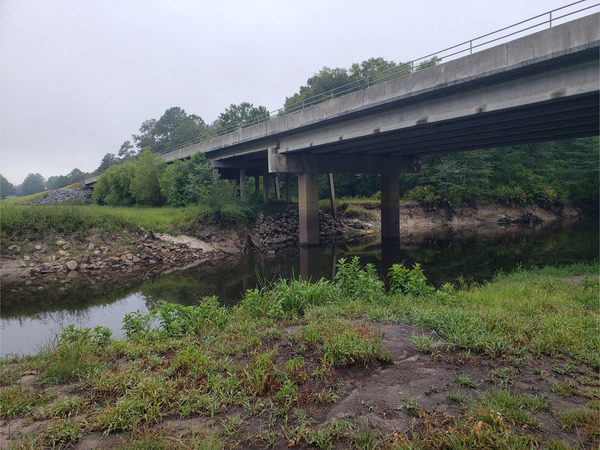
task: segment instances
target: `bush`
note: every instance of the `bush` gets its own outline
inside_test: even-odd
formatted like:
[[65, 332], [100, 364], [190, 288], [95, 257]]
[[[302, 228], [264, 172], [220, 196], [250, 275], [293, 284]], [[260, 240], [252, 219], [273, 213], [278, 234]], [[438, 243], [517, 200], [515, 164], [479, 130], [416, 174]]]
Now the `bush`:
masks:
[[346, 258], [340, 258], [337, 265], [337, 271], [334, 279], [337, 287], [341, 290], [342, 295], [361, 300], [370, 300], [380, 297], [384, 291], [384, 286], [377, 274], [375, 268], [372, 264], [367, 264], [364, 269], [361, 268], [359, 257], [355, 255], [350, 262], [346, 262]]
[[135, 173], [135, 165], [132, 163], [126, 163], [122, 165], [115, 165], [108, 168], [100, 177], [94, 186], [94, 190], [92, 196], [94, 202], [100, 205], [119, 206], [129, 206], [134, 204], [134, 199], [130, 191], [130, 185]]
[[522, 206], [531, 203], [532, 199], [532, 195], [526, 192], [524, 188], [519, 185], [503, 185], [498, 189], [497, 194], [497, 198], [500, 203], [508, 204], [516, 206]]
[[144, 150], [134, 167], [134, 170], [129, 187], [131, 195], [137, 204], [148, 206], [161, 206], [164, 202], [164, 197], [161, 191], [159, 180], [166, 166], [161, 156], [150, 152], [150, 150]]
[[390, 285], [390, 294], [401, 294], [417, 296], [430, 294], [436, 291], [434, 288], [427, 285], [427, 280], [419, 264], [420, 263], [415, 263], [412, 270], [407, 268], [402, 264], [395, 264], [389, 269]]
[[425, 185], [423, 186], [417, 186], [409, 191], [405, 196], [406, 199], [417, 201], [423, 205], [428, 209], [432, 209], [451, 206], [460, 202], [452, 197], [449, 191], [429, 185]]

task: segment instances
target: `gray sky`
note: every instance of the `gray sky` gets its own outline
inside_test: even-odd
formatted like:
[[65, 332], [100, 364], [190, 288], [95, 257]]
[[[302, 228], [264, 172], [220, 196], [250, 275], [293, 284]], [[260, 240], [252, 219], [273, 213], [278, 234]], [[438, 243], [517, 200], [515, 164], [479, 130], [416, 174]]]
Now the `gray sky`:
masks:
[[0, 173], [14, 184], [20, 184], [28, 173], [40, 173], [45, 177], [68, 174], [74, 167], [86, 172], [95, 170], [106, 153], [117, 153], [122, 143], [138, 132], [143, 120], [159, 118], [169, 107], [178, 106], [210, 123], [228, 106], [246, 101], [275, 111], [323, 66], [348, 68], [351, 64], [373, 57], [380, 57], [397, 62], [415, 59], [567, 4], [569, 0], [422, 0], [219, 0], [0, 0], [1, 34], [1, 130]]

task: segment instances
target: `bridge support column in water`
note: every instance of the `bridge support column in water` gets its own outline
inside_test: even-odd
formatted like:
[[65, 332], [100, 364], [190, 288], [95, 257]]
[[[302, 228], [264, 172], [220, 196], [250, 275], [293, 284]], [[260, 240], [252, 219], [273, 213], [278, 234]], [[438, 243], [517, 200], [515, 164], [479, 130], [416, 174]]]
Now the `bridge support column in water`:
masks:
[[318, 172], [306, 172], [298, 174], [298, 189], [299, 211], [299, 242], [301, 246], [310, 246], [319, 244], [319, 237], [320, 233], [319, 226], [318, 193]]
[[381, 239], [396, 240], [400, 239], [400, 214], [399, 201], [400, 197], [399, 186], [399, 173], [395, 172], [385, 172], [381, 174]]

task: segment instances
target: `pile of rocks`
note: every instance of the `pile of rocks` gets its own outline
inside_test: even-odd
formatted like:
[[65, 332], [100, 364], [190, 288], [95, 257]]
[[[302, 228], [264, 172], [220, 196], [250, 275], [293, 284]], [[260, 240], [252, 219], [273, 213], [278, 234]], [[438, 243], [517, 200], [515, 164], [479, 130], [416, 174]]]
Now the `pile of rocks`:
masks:
[[[144, 267], [151, 267], [162, 270], [169, 268], [195, 263], [202, 259], [214, 257], [214, 252], [208, 252], [198, 248], [192, 248], [186, 244], [170, 243], [146, 235], [138, 241], [107, 243], [97, 246], [91, 242], [81, 256], [74, 257], [67, 244], [57, 252], [52, 261], [39, 264], [30, 263], [32, 275], [45, 274], [52, 274], [74, 276], [81, 272], [107, 271], [112, 272], [123, 272], [130, 273]], [[115, 247], [123, 248], [123, 251], [113, 252]], [[117, 242], [124, 238], [116, 238]], [[65, 241], [58, 241], [59, 244]], [[32, 259], [36, 259], [34, 254]]]
[[38, 206], [47, 206], [64, 204], [75, 203], [87, 203], [91, 202], [92, 193], [92, 189], [56, 189], [58, 190], [51, 191], [47, 194], [39, 197], [29, 203]]
[[[261, 252], [273, 252], [289, 246], [297, 246], [299, 236], [299, 221], [298, 204], [288, 206], [278, 219], [260, 214], [257, 220], [257, 226], [252, 230], [251, 235], [250, 247], [255, 247], [254, 250]], [[320, 245], [325, 246], [335, 242], [350, 240], [358, 236], [364, 236], [365, 225], [359, 220], [342, 218], [336, 219], [324, 211], [319, 211], [320, 231]]]

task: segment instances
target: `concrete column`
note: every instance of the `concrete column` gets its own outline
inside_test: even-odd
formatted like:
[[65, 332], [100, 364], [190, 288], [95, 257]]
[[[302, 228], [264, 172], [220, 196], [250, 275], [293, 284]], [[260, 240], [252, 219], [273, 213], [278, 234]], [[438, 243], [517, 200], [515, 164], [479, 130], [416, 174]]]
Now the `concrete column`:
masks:
[[281, 199], [280, 193], [279, 176], [277, 175], [275, 175], [274, 179], [275, 183], [276, 197], [277, 201]]
[[299, 244], [303, 246], [319, 245], [319, 222], [318, 199], [318, 173], [299, 173], [298, 179], [299, 215]]
[[269, 203], [269, 196], [270, 180], [270, 176], [266, 172], [263, 176], [263, 199], [264, 203]]
[[244, 200], [246, 196], [245, 187], [246, 176], [245, 169], [240, 169], [239, 173], [240, 181], [239, 179], [240, 187], [240, 197], [243, 201]]
[[336, 220], [338, 217], [336, 205], [336, 201], [334, 183], [333, 173], [328, 173], [328, 178], [330, 193], [330, 200], [332, 211], [333, 216]]
[[290, 173], [286, 173], [285, 175], [286, 189], [286, 203], [291, 203], [291, 178], [292, 178]]
[[400, 233], [399, 182], [399, 173], [382, 173], [381, 178], [381, 233], [382, 239], [394, 239], [396, 240], [400, 238]]

